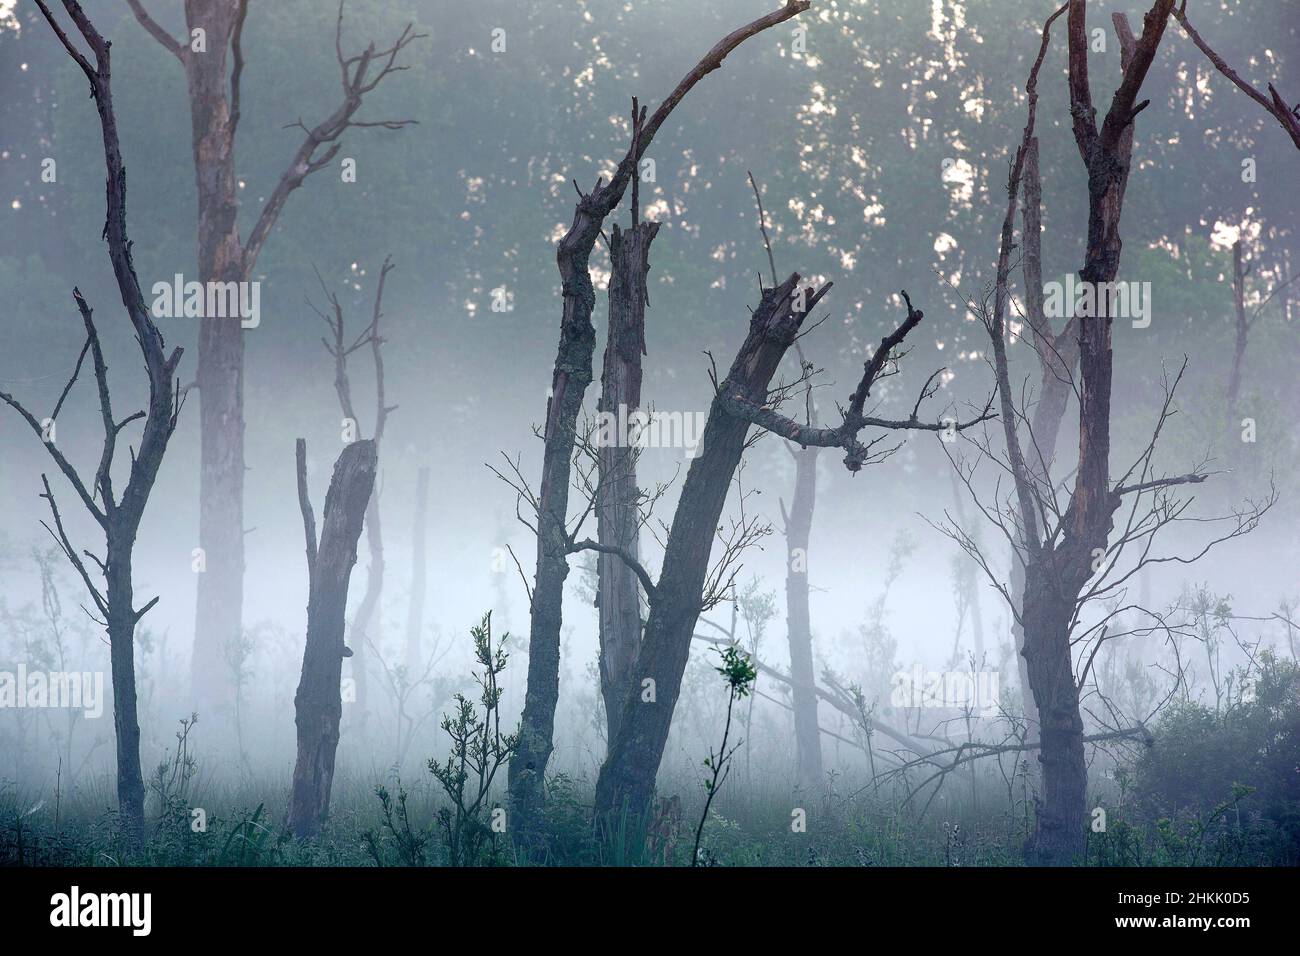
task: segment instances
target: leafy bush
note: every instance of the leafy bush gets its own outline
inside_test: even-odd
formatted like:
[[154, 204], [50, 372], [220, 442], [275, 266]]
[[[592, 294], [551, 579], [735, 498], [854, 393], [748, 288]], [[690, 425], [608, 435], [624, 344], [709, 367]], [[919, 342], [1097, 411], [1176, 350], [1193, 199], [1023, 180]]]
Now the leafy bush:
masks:
[[1300, 863], [1300, 667], [1293, 661], [1279, 660], [1268, 651], [1261, 653], [1259, 678], [1242, 700], [1221, 712], [1187, 700], [1171, 706], [1156, 725], [1154, 745], [1136, 763], [1134, 781], [1135, 808], [1141, 817], [1169, 831], [1173, 820], [1214, 821], [1216, 828], [1231, 828], [1246, 838], [1265, 841], [1280, 862]]

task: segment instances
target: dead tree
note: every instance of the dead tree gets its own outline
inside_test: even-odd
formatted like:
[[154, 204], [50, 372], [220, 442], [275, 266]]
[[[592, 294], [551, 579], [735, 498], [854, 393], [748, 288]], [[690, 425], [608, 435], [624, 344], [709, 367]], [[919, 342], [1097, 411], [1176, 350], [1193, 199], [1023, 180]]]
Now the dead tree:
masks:
[[408, 677], [413, 680], [420, 669], [422, 636], [427, 584], [426, 553], [426, 534], [428, 491], [430, 471], [426, 466], [418, 469], [415, 508], [412, 531], [412, 568], [411, 591], [408, 613], [405, 652], [405, 661]]
[[[1083, 605], [1123, 588], [1123, 582], [1149, 563], [1185, 558], [1150, 558], [1152, 539], [1161, 529], [1180, 519], [1189, 503], [1173, 499], [1171, 488], [1206, 480], [1202, 466], [1180, 476], [1155, 477], [1151, 460], [1182, 373], [1166, 386], [1166, 398], [1147, 448], [1117, 482], [1110, 478], [1111, 325], [1113, 321], [1111, 297], [1101, 290], [1093, 297], [1098, 309], [1077, 319], [1081, 384], [1079, 399], [1079, 461], [1073, 491], [1061, 500], [1029, 426], [1028, 444], [1021, 441], [1017, 425], [1029, 422], [1024, 409], [1015, 407], [1006, 356], [1005, 321], [1017, 194], [1033, 138], [1034, 101], [1031, 97], [1029, 119], [1011, 171], [991, 304], [971, 304], [988, 331], [993, 350], [1006, 452], [1005, 467], [1014, 482], [1014, 499], [1005, 506], [980, 508], [1003, 529], [1024, 571], [1024, 593], [1020, 604], [991, 573], [1024, 631], [1022, 652], [1039, 716], [1043, 794], [1029, 856], [1039, 863], [1061, 865], [1077, 860], [1084, 849], [1087, 775], [1080, 693], [1097, 650], [1106, 638], [1106, 620], [1081, 634], [1076, 633]], [[1174, 0], [1157, 0], [1146, 17], [1141, 38], [1134, 41], [1121, 14], [1115, 18], [1123, 49], [1123, 77], [1101, 128], [1096, 127], [1087, 72], [1087, 41], [1084, 0], [1070, 0], [1068, 7], [1069, 82], [1075, 138], [1089, 175], [1088, 245], [1081, 280], [1096, 290], [1108, 289], [1118, 273], [1121, 245], [1119, 226], [1129, 167], [1123, 144], [1137, 114], [1145, 107], [1135, 101], [1162, 37]], [[1252, 530], [1272, 501], [1228, 517], [1235, 526], [1204, 549]], [[1115, 570], [1126, 547], [1140, 550], [1135, 568], [1120, 576]], [[1074, 666], [1075, 645], [1090, 643], [1094, 646], [1077, 678]], [[1133, 502], [1129, 517], [1112, 544], [1115, 517], [1127, 498]], [[953, 537], [989, 570], [969, 536], [958, 531]], [[1038, 463], [1031, 466], [1025, 448], [1036, 454]], [[972, 474], [962, 474], [973, 495]]]
[[[310, 128], [300, 119], [286, 126], [301, 129], [303, 137], [245, 241], [241, 239], [237, 218], [239, 205], [235, 153], [244, 63], [242, 40], [249, 0], [212, 0], [185, 3], [186, 41], [179, 41], [151, 17], [140, 0], [127, 0], [136, 20], [183, 66], [188, 90], [198, 210], [197, 236], [199, 279], [203, 282], [249, 282], [260, 253], [288, 199], [310, 175], [332, 165], [341, 147], [340, 138], [350, 128], [400, 129], [415, 120], [361, 120], [356, 118], [365, 98], [389, 75], [407, 68], [396, 62], [408, 44], [423, 37], [408, 24], [391, 46], [377, 51], [372, 41], [361, 53], [345, 55], [342, 40], [344, 2], [340, 1], [334, 41], [342, 85], [341, 101], [332, 113]], [[201, 320], [196, 384], [200, 395], [201, 470], [199, 543], [207, 566], [198, 583], [192, 678], [195, 695], [201, 706], [222, 704], [233, 692], [223, 657], [228, 643], [241, 637], [244, 560], [244, 418], [243, 395], [244, 345], [242, 325], [227, 318], [206, 317]]]
[[[394, 267], [387, 256], [381, 266], [370, 323], [350, 343], [345, 332], [345, 314], [336, 294], [328, 290], [318, 272], [318, 278], [330, 305], [330, 312], [315, 310], [329, 330], [330, 337], [321, 341], [335, 362], [335, 387], [344, 419], [343, 425], [350, 441], [363, 436], [353, 399], [346, 359], [352, 353], [369, 346], [375, 370], [376, 406], [372, 437], [377, 447], [382, 438], [389, 413], [398, 407], [386, 405], [385, 378], [382, 351], [384, 340], [380, 332], [383, 294], [387, 275]], [[365, 590], [352, 622], [352, 673], [355, 681], [357, 709], [364, 723], [368, 705], [367, 659], [366, 650], [368, 633], [376, 613], [382, 592], [385, 571], [382, 529], [378, 508], [378, 493], [370, 496], [365, 521], [369, 562]]]
[[[796, 450], [786, 443], [786, 448], [795, 463], [794, 491], [788, 513], [783, 500], [779, 499], [786, 545], [787, 638], [791, 664], [789, 681], [796, 742], [796, 779], [801, 789], [812, 790], [823, 785], [823, 773], [817, 691], [814, 674], [808, 576], [808, 556], [816, 494], [816, 471], [820, 449], [816, 446], [806, 446]], [[805, 390], [805, 420], [811, 428], [818, 424], [813, 401], [812, 384], [813, 367], [806, 361], [800, 344], [796, 340], [795, 349]], [[759, 226], [768, 260], [773, 286], [777, 283], [776, 265], [766, 226], [760, 191], [751, 171], [749, 181], [754, 192]]]
[[[639, 172], [633, 171], [630, 229], [625, 231], [613, 224], [609, 244], [611, 267], [607, 342], [603, 360], [599, 411], [624, 421], [640, 408], [645, 346], [645, 312], [649, 303], [647, 284], [650, 246], [661, 224], [640, 221]], [[612, 552], [597, 555], [599, 633], [601, 689], [606, 711], [607, 739], [613, 741], [633, 674], [642, 628], [640, 584], [634, 571]], [[637, 450], [629, 435], [629, 441], [606, 442], [598, 448], [598, 491], [596, 505], [598, 541], [639, 558], [638, 528]], [[633, 153], [646, 114], [633, 98]]]
[[349, 653], [344, 644], [345, 615], [349, 581], [357, 556], [357, 545], [374, 484], [378, 458], [375, 440], [358, 440], [346, 446], [336, 462], [325, 501], [319, 544], [307, 485], [306, 442], [302, 439], [296, 440], [297, 488], [304, 529], [309, 580], [306, 638], [300, 682], [295, 697], [297, 752], [286, 826], [300, 839], [315, 835], [327, 817], [342, 713], [341, 684], [342, 659]]
[[1242, 78], [1223, 59], [1201, 36], [1191, 24], [1186, 14], [1186, 0], [1181, 0], [1173, 15], [1193, 42], [1219, 72], [1276, 119], [1292, 140], [1296, 147], [1300, 150], [1300, 103], [1293, 107], [1288, 106], [1271, 82], [1267, 85], [1268, 96]]
[[[106, 218], [103, 232], [122, 302], [141, 352], [149, 389], [148, 407], [118, 420], [112, 409], [107, 367], [91, 309], [77, 288], [72, 291], [87, 336], [72, 374], [49, 417], [41, 422], [10, 394], [0, 391], [0, 397], [27, 422], [104, 534], [106, 550], [102, 559], [89, 550], [79, 552], [70, 540], [47, 476], [42, 475], [43, 495], [51, 511], [52, 524], [42, 522], [80, 576], [98, 613], [90, 616], [106, 628], [110, 647], [116, 750], [118, 800], [124, 834], [131, 845], [141, 844], [144, 828], [144, 799], [134, 658], [134, 632], [139, 620], [160, 600], [156, 596], [137, 609], [134, 604], [132, 561], [134, 544], [156, 478], [184, 401], [174, 379], [182, 351], [179, 347], [166, 354], [163, 337], [149, 315], [132, 260], [126, 224], [126, 177], [120, 147], [111, 88], [110, 43], [101, 36], [75, 0], [64, 0], [64, 8], [91, 52], [89, 59], [60, 25], [44, 0], [36, 2], [63, 47], [88, 78], [101, 125], [106, 173]], [[56, 444], [56, 419], [79, 374], [88, 352], [91, 356], [105, 438], [96, 471], [89, 486]], [[119, 435], [137, 420], [144, 420], [138, 446], [131, 449], [127, 484], [119, 496], [115, 491], [113, 474]], [[102, 588], [93, 581], [81, 554], [94, 562], [104, 580]]]
[[509, 765], [509, 787], [514, 831], [530, 841], [539, 821], [546, 767], [553, 748], [554, 717], [558, 699], [563, 586], [568, 573], [569, 540], [566, 531], [569, 490], [577, 424], [586, 390], [591, 381], [596, 331], [590, 320], [596, 299], [588, 263], [604, 221], [619, 204], [642, 157], [675, 107], [704, 76], [720, 67], [725, 57], [744, 41], [807, 10], [810, 0], [789, 0], [784, 6], [727, 35], [693, 68], [647, 120], [608, 183], [601, 178], [590, 193], [580, 194], [572, 225], [557, 246], [557, 264], [562, 282], [563, 308], [560, 337], [543, 432], [544, 450], [541, 482], [538, 489], [536, 573], [532, 590], [527, 682], [518, 747]]
[[[865, 404], [873, 385], [886, 373], [894, 350], [924, 317], [903, 292], [908, 316], [864, 364], [864, 375], [843, 413], [842, 424], [832, 427], [806, 427], [776, 410], [795, 385], [770, 387], [778, 366], [799, 335], [803, 321], [831, 287], [801, 287], [798, 273], [776, 286], [762, 289], [760, 304], [753, 312], [748, 334], [723, 382], [714, 375], [715, 391], [703, 434], [702, 451], [690, 465], [667, 539], [660, 578], [655, 584], [641, 565], [624, 552], [618, 556], [635, 568], [648, 594], [649, 612], [636, 669], [637, 681], [626, 700], [620, 730], [601, 769], [596, 788], [596, 816], [606, 819], [624, 809], [639, 815], [649, 805], [685, 669], [694, 628], [701, 612], [719, 600], [736, 573], [734, 563], [747, 544], [745, 533], [724, 543], [722, 559], [710, 570], [709, 561], [729, 487], [748, 443], [752, 424], [804, 446], [843, 448], [850, 472], [886, 458], [901, 446], [882, 447], [885, 435], [862, 442], [858, 435], [864, 428], [941, 431], [967, 428], [990, 417], [987, 409], [972, 422], [925, 423], [919, 419], [920, 404], [935, 391], [937, 372], [926, 381], [908, 419], [890, 420], [867, 414]], [[597, 542], [572, 541], [573, 550], [601, 549]]]

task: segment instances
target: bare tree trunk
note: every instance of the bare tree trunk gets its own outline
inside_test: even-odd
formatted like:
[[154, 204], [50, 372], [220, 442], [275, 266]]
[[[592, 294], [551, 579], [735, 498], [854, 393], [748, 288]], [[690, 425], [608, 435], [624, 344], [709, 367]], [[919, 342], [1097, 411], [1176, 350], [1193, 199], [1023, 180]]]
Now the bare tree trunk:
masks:
[[[205, 564], [198, 578], [192, 677], [195, 704], [201, 711], [226, 705], [234, 698], [233, 676], [227, 663], [227, 649], [241, 638], [244, 567], [244, 412], [243, 407], [244, 331], [239, 320], [206, 316], [200, 320], [197, 374], [200, 408], [199, 544]], [[192, 146], [198, 209], [197, 234], [199, 281], [242, 282], [247, 278], [238, 227], [234, 144], [235, 122], [227, 94], [228, 52], [243, 5], [239, 0], [216, 0], [208, 3], [186, 5], [187, 30], [203, 29], [207, 52], [185, 56], [184, 63], [191, 110]]]
[[[99, 465], [89, 487], [36, 418], [12, 396], [0, 390], [0, 399], [14, 408], [34, 431], [83, 504], [103, 530], [106, 550], [102, 560], [87, 549], [77, 549], [68, 537], [48, 479], [43, 475], [44, 498], [49, 504], [53, 527], [45, 525], [81, 578], [108, 631], [114, 702], [118, 794], [123, 831], [129, 845], [140, 846], [144, 831], [144, 799], [134, 661], [134, 632], [139, 621], [159, 600], [155, 597], [138, 610], [133, 605], [132, 552], [150, 495], [184, 401], [174, 378], [183, 350], [164, 351], [164, 340], [147, 310], [133, 263], [126, 225], [126, 175], [120, 149], [111, 86], [111, 45], [93, 26], [78, 3], [64, 0], [64, 8], [92, 53], [93, 65], [59, 24], [43, 0], [37, 5], [64, 48], [89, 80], [101, 127], [106, 173], [106, 214], [103, 229], [119, 293], [141, 352], [148, 382], [148, 407], [118, 420], [113, 411], [106, 364], [93, 314], [79, 290], [72, 291], [88, 337], [73, 372], [47, 422], [52, 426], [89, 353], [92, 357], [104, 435]], [[113, 472], [119, 432], [138, 419], [144, 420], [139, 442], [132, 450], [128, 481], [119, 498], [115, 493]], [[95, 562], [106, 583], [102, 592], [93, 582], [81, 555]]]
[[[1087, 777], [1083, 757], [1083, 726], [1073, 672], [1070, 631], [1076, 599], [1093, 572], [1094, 554], [1105, 552], [1119, 498], [1111, 491], [1109, 465], [1113, 356], [1111, 343], [1112, 321], [1105, 295], [1096, 295], [1099, 314], [1079, 319], [1081, 385], [1078, 471], [1059, 546], [1052, 552], [1039, 552], [1026, 581], [1025, 654], [1039, 712], [1044, 796], [1033, 847], [1038, 862], [1060, 865], [1078, 861], [1085, 848], [1086, 796]], [[1133, 120], [1139, 110], [1137, 95], [1168, 23], [1174, 0], [1156, 0], [1146, 17], [1141, 41], [1134, 41], [1122, 14], [1114, 17], [1121, 41], [1124, 74], [1101, 128], [1096, 127], [1088, 80], [1085, 0], [1070, 0], [1068, 18], [1071, 104], [1077, 144], [1088, 171], [1089, 213], [1087, 250], [1080, 278], [1098, 290], [1116, 279], [1123, 247], [1119, 229], [1129, 171]]]
[[796, 467], [795, 488], [789, 513], [785, 517], [785, 532], [787, 547], [787, 628], [791, 668], [790, 672], [796, 745], [796, 770], [799, 787], [812, 792], [823, 785], [823, 769], [811, 632], [808, 569], [810, 536], [816, 495], [816, 473], [819, 448], [810, 446], [793, 452]]
[[297, 750], [287, 824], [299, 839], [316, 835], [328, 814], [342, 709], [340, 690], [348, 584], [357, 556], [357, 546], [373, 488], [377, 466], [377, 449], [374, 440], [359, 440], [346, 446], [335, 464], [324, 507], [320, 539], [317, 547], [315, 524], [307, 488], [305, 442], [299, 438], [296, 448], [299, 502], [304, 524], [309, 580], [306, 639], [300, 683], [295, 696]]
[[[650, 609], [635, 672], [636, 682], [626, 698], [618, 736], [612, 740], [596, 786], [596, 817], [615, 815], [624, 807], [632, 814], [643, 814], [649, 805], [689, 654], [693, 631], [704, 602], [704, 589], [711, 551], [728, 490], [745, 448], [749, 422], [730, 412], [727, 396], [761, 406], [767, 402], [769, 382], [795, 337], [804, 315], [814, 307], [823, 291], [805, 290], [796, 296], [799, 276], [795, 273], [779, 286], [763, 290], [761, 303], [754, 312], [746, 339], [711, 404], [700, 451], [688, 470], [667, 542], [661, 576], [649, 598]], [[804, 311], [795, 313], [796, 299], [803, 299]]]
[[[645, 310], [648, 303], [647, 281], [649, 249], [660, 224], [646, 221], [624, 231], [614, 224], [610, 241], [612, 272], [609, 288], [609, 316], [608, 339], [603, 361], [600, 411], [623, 421], [641, 406], [642, 357], [645, 353]], [[615, 553], [600, 553], [597, 557], [601, 689], [607, 717], [607, 742], [616, 738], [641, 639], [640, 585], [635, 572]], [[596, 510], [600, 543], [622, 549], [639, 559], [638, 532], [639, 526], [636, 451], [630, 440], [600, 447]]]
[[407, 624], [405, 659], [409, 679], [414, 680], [421, 668], [421, 647], [427, 583], [426, 554], [426, 531], [428, 490], [430, 470], [426, 467], [418, 470], [415, 510], [412, 533], [412, 571], [411, 592]]
[[[554, 718], [558, 701], [560, 637], [564, 583], [568, 573], [569, 536], [566, 525], [572, 459], [577, 421], [587, 386], [591, 383], [595, 333], [591, 318], [596, 298], [589, 271], [590, 255], [606, 217], [617, 207], [644, 153], [674, 108], [705, 75], [719, 68], [727, 55], [745, 40], [808, 9], [809, 0], [791, 0], [780, 8], [728, 34], [690, 71], [644, 124], [637, 122], [638, 134], [608, 183], [601, 182], [577, 204], [572, 225], [557, 247], [557, 264], [562, 282], [563, 310], [560, 337], [545, 420], [543, 470], [537, 497], [537, 561], [532, 595], [527, 682], [518, 746], [509, 764], [509, 787], [513, 828], [525, 844], [537, 842], [546, 767], [553, 749]], [[642, 116], [634, 99], [633, 116]]]

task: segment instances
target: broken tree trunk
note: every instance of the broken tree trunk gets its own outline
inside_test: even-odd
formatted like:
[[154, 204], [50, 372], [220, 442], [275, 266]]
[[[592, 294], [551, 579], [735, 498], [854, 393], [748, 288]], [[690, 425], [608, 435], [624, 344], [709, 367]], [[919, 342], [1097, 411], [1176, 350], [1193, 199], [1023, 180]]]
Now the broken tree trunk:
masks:
[[[1083, 731], [1070, 640], [1075, 603], [1082, 588], [1095, 572], [1096, 555], [1105, 554], [1119, 497], [1112, 493], [1109, 474], [1112, 377], [1112, 322], [1107, 295], [1097, 294], [1097, 314], [1078, 319], [1080, 379], [1079, 456], [1076, 481], [1063, 521], [1063, 533], [1057, 546], [1035, 547], [1026, 575], [1023, 652], [1040, 719], [1043, 795], [1030, 855], [1035, 862], [1059, 866], [1076, 862], [1085, 850], [1087, 773], [1082, 743]], [[1122, 13], [1113, 17], [1121, 42], [1123, 76], [1101, 127], [1097, 128], [1088, 79], [1085, 0], [1070, 0], [1068, 7], [1069, 89], [1076, 142], [1088, 173], [1089, 213], [1087, 249], [1080, 279], [1097, 291], [1113, 283], [1118, 273], [1122, 247], [1120, 224], [1129, 172], [1134, 117], [1146, 106], [1136, 99], [1168, 23], [1174, 0], [1156, 0], [1146, 15], [1141, 39], [1134, 40]]]
[[794, 273], [778, 287], [763, 289], [762, 299], [751, 320], [748, 335], [711, 404], [699, 453], [689, 467], [667, 541], [660, 579], [649, 596], [649, 613], [635, 670], [634, 683], [626, 697], [618, 735], [612, 740], [596, 786], [596, 817], [606, 819], [626, 808], [631, 815], [643, 814], [649, 805], [689, 654], [694, 627], [701, 611], [710, 555], [727, 494], [744, 450], [750, 423], [729, 411], [728, 398], [761, 406], [767, 404], [769, 382], [797, 334], [802, 320], [829, 288], [798, 290], [799, 276]]
[[566, 525], [572, 460], [578, 418], [587, 386], [591, 383], [595, 333], [591, 318], [596, 298], [589, 270], [590, 255], [606, 217], [617, 207], [645, 151], [674, 108], [705, 75], [719, 68], [727, 55], [746, 40], [807, 10], [810, 0], [790, 0], [784, 6], [736, 30], [719, 41], [683, 79], [642, 127], [608, 183], [601, 181], [577, 203], [572, 226], [558, 244], [556, 258], [562, 282], [563, 310], [559, 343], [545, 418], [542, 479], [537, 495], [537, 549], [535, 581], [532, 591], [527, 680], [518, 746], [508, 766], [512, 827], [523, 843], [537, 843], [546, 767], [553, 749], [554, 722], [559, 690], [559, 662], [563, 590], [569, 569], [567, 559], [570, 543]]
[[327, 816], [342, 712], [340, 685], [344, 647], [345, 614], [349, 581], [357, 556], [357, 547], [377, 471], [377, 449], [374, 440], [359, 440], [346, 446], [336, 462], [326, 498], [318, 547], [315, 523], [307, 487], [305, 440], [298, 439], [296, 448], [299, 503], [304, 524], [309, 581], [306, 640], [300, 682], [295, 697], [297, 751], [287, 825], [299, 839], [316, 835]]
[[[610, 236], [612, 271], [609, 288], [608, 338], [602, 366], [602, 390], [598, 410], [624, 422], [641, 406], [642, 357], [645, 353], [645, 310], [648, 304], [647, 281], [649, 249], [660, 224], [641, 221], [625, 232], [615, 223]], [[601, 689], [606, 712], [607, 742], [616, 737], [641, 638], [640, 582], [632, 568], [613, 552], [597, 555], [600, 664]], [[638, 531], [639, 526], [635, 436], [602, 444], [598, 451], [599, 472], [596, 503], [599, 542], [639, 558]]]
[[409, 680], [414, 680], [421, 667], [421, 644], [427, 583], [426, 554], [426, 533], [429, 469], [425, 467], [418, 470], [415, 509], [412, 533], [412, 571], [411, 590], [406, 633], [405, 660]]

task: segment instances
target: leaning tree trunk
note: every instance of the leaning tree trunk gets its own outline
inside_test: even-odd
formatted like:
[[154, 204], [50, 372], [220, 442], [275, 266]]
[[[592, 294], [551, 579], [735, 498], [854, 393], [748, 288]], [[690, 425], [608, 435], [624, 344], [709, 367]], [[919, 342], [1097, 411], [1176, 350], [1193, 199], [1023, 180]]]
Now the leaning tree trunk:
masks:
[[406, 633], [405, 661], [409, 681], [414, 681], [420, 671], [421, 657], [421, 644], [427, 583], [426, 554], [426, 533], [429, 469], [425, 467], [418, 470], [415, 510], [412, 533], [412, 571], [411, 590]]
[[[642, 357], [645, 352], [645, 310], [648, 303], [647, 283], [649, 249], [660, 224], [646, 221], [625, 232], [614, 224], [610, 241], [612, 271], [609, 288], [608, 340], [604, 356], [599, 411], [622, 422], [641, 406]], [[597, 558], [601, 690], [606, 712], [608, 742], [617, 736], [623, 704], [628, 695], [641, 636], [640, 584], [635, 573], [617, 554], [601, 552]], [[599, 477], [596, 508], [599, 543], [622, 549], [639, 560], [636, 455], [629, 435], [599, 447]]]
[[801, 788], [812, 791], [823, 784], [823, 770], [813, 658], [809, 600], [808, 553], [816, 492], [816, 472], [819, 448], [811, 446], [793, 452], [796, 464], [795, 489], [785, 524], [787, 551], [787, 627], [791, 669], [792, 702], [795, 730], [797, 779]]
[[525, 844], [537, 842], [545, 772], [553, 746], [554, 717], [558, 701], [563, 586], [568, 573], [569, 540], [565, 526], [576, 425], [586, 387], [591, 383], [595, 333], [590, 319], [596, 299], [589, 270], [589, 259], [605, 218], [618, 206], [646, 150], [675, 107], [704, 76], [720, 67], [728, 54], [747, 39], [808, 9], [809, 0], [790, 0], [784, 5], [722, 38], [682, 80], [644, 125], [637, 101], [633, 100], [635, 140], [608, 182], [602, 181], [576, 205], [573, 224], [557, 245], [557, 265], [562, 279], [563, 313], [560, 338], [545, 421], [543, 471], [537, 495], [537, 565], [531, 604], [527, 685], [517, 748], [509, 766], [509, 788], [514, 830]]
[[[625, 808], [634, 815], [645, 813], [650, 803], [702, 603], [709, 560], [727, 493], [744, 452], [749, 422], [729, 412], [724, 395], [760, 405], [767, 403], [769, 382], [794, 341], [804, 314], [813, 308], [821, 293], [809, 289], [796, 296], [799, 277], [796, 273], [779, 286], [764, 290], [746, 339], [712, 401], [702, 440], [702, 449], [688, 470], [666, 545], [661, 576], [650, 596], [648, 617], [635, 671], [635, 682], [624, 702], [620, 727], [599, 774], [596, 790], [596, 817], [608, 818]], [[796, 300], [803, 300], [804, 311], [794, 312]]]
[[298, 838], [315, 836], [327, 816], [342, 712], [340, 691], [348, 585], [377, 469], [377, 452], [374, 440], [360, 440], [347, 445], [336, 462], [325, 502], [319, 546], [306, 483], [305, 441], [297, 440], [298, 492], [304, 523], [309, 579], [306, 640], [300, 683], [295, 696], [297, 751], [287, 825]]

